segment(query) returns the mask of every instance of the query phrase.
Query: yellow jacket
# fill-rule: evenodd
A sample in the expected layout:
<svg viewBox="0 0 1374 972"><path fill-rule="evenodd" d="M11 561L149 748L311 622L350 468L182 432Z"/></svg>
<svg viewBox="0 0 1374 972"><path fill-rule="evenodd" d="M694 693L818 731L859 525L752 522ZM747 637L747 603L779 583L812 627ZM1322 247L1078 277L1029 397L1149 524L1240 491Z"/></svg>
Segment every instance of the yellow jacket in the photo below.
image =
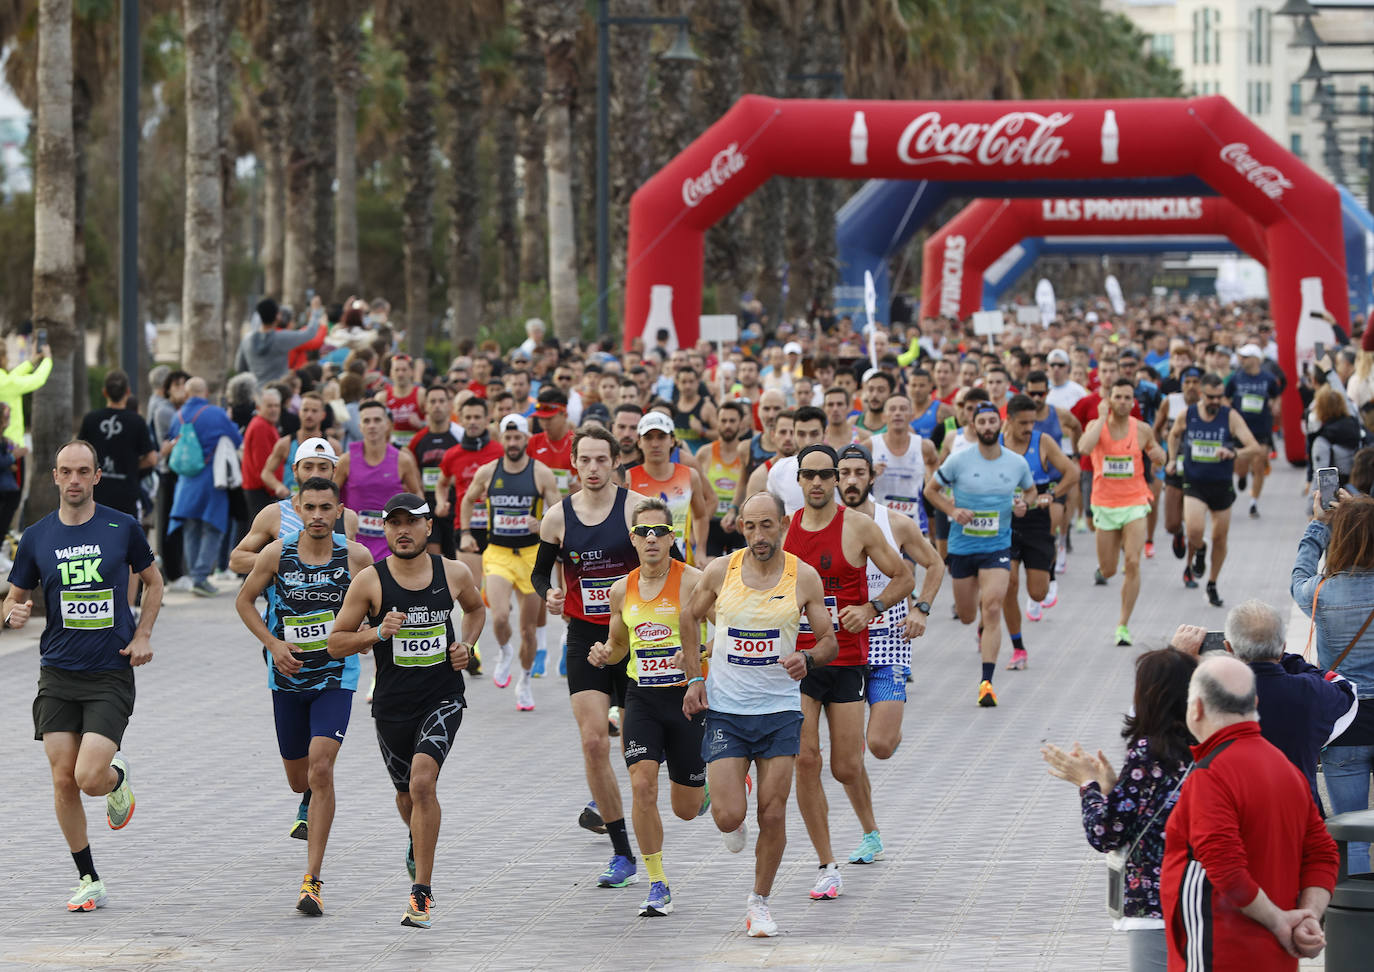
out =
<svg viewBox="0 0 1374 972"><path fill-rule="evenodd" d="M22 395L34 391L46 383L52 369L52 357L45 357L35 370L31 361L24 361L8 373L0 368L0 401L10 406L10 423L3 431L4 437L17 444L22 444L24 432L24 419L22 405Z"/></svg>

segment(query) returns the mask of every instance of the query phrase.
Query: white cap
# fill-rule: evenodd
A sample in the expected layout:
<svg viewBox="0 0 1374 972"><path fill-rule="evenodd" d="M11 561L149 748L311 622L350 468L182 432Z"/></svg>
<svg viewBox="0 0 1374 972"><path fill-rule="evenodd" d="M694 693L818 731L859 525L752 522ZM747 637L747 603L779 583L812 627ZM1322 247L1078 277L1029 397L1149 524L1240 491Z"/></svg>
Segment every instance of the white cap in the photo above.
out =
<svg viewBox="0 0 1374 972"><path fill-rule="evenodd" d="M1099 316L1095 311L1090 311L1086 313L1084 320L1087 323L1097 323L1099 320Z"/></svg>
<svg viewBox="0 0 1374 972"><path fill-rule="evenodd" d="M516 413L509 413L500 420L499 427L499 431L503 432L512 429L514 429L525 435L529 435L529 428L528 423L524 416Z"/></svg>
<svg viewBox="0 0 1374 972"><path fill-rule="evenodd" d="M1062 348L1056 348L1051 351L1047 357L1047 362L1054 362L1069 363L1070 357L1068 353Z"/></svg>
<svg viewBox="0 0 1374 972"><path fill-rule="evenodd" d="M795 354L799 356L803 353L800 343L793 341L788 341L783 348L784 354Z"/></svg>
<svg viewBox="0 0 1374 972"><path fill-rule="evenodd" d="M883 374L883 372L878 368L871 367L864 372L861 383L862 384L866 383L871 378L879 374Z"/></svg>
<svg viewBox="0 0 1374 972"><path fill-rule="evenodd" d="M1264 357L1262 349L1256 343L1247 343L1240 348L1238 352L1240 357L1251 357L1262 358Z"/></svg>
<svg viewBox="0 0 1374 972"><path fill-rule="evenodd" d="M328 440L322 437L311 437L298 445L293 461L293 465L305 458L324 458L337 466L339 458L333 447Z"/></svg>
<svg viewBox="0 0 1374 972"><path fill-rule="evenodd" d="M660 411L651 411L644 414L639 421L636 434L643 436L650 431L659 431L671 436L675 434L675 428L671 419Z"/></svg>

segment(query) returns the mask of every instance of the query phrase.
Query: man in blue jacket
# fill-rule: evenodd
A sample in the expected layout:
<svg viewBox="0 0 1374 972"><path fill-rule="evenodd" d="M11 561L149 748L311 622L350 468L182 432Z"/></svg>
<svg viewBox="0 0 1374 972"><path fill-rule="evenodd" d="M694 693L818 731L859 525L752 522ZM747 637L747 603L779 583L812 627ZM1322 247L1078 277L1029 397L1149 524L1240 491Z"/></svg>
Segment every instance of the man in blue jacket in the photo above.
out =
<svg viewBox="0 0 1374 972"><path fill-rule="evenodd" d="M179 409L162 448L164 454L170 454L185 422L194 428L203 456L203 468L191 475L178 474L171 512L169 533L183 527L183 544L194 595L213 598L218 592L208 579L214 568L229 521L228 496L226 490L215 488L213 459L219 439L227 436L236 448L243 442L239 431L225 410L210 403L207 398L208 391L204 378L192 377L186 383L187 400Z"/></svg>

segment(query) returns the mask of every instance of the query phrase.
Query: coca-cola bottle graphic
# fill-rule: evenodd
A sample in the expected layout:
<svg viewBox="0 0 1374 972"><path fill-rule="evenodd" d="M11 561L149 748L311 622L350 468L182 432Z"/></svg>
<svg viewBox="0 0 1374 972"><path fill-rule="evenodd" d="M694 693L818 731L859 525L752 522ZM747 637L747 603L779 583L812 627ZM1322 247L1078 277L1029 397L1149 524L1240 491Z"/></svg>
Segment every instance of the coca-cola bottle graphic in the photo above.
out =
<svg viewBox="0 0 1374 972"><path fill-rule="evenodd" d="M866 165L868 161L867 155L868 135L864 111L855 111L850 133L851 165Z"/></svg>
<svg viewBox="0 0 1374 972"><path fill-rule="evenodd" d="M1323 280L1319 277L1306 277L1300 279L1301 306L1295 337L1296 357L1299 367L1315 360L1315 345L1320 343L1331 349L1335 346L1335 332L1325 315L1329 313L1324 303Z"/></svg>
<svg viewBox="0 0 1374 972"><path fill-rule="evenodd" d="M1105 112L1101 130L1101 163L1106 164L1116 164L1118 160L1119 132L1114 110L1108 108Z"/></svg>
<svg viewBox="0 0 1374 972"><path fill-rule="evenodd" d="M672 285L652 285L650 289L650 308L643 332L645 347L656 345L659 329L668 331L667 345L670 351L679 349L679 342L672 311L673 289Z"/></svg>

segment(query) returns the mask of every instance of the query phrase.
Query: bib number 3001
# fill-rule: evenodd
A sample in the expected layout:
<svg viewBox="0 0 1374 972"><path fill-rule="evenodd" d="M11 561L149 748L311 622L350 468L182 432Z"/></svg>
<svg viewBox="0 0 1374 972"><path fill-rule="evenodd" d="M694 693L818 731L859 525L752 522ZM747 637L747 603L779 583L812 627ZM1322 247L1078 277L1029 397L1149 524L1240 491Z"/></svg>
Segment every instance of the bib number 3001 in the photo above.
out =
<svg viewBox="0 0 1374 972"><path fill-rule="evenodd" d="M727 626L727 662L734 665L759 666L779 664L780 659L780 629L739 629Z"/></svg>
<svg viewBox="0 0 1374 972"><path fill-rule="evenodd" d="M61 591L60 596L60 605L63 627L67 629L84 630L113 628L114 598L112 589L82 591Z"/></svg>

